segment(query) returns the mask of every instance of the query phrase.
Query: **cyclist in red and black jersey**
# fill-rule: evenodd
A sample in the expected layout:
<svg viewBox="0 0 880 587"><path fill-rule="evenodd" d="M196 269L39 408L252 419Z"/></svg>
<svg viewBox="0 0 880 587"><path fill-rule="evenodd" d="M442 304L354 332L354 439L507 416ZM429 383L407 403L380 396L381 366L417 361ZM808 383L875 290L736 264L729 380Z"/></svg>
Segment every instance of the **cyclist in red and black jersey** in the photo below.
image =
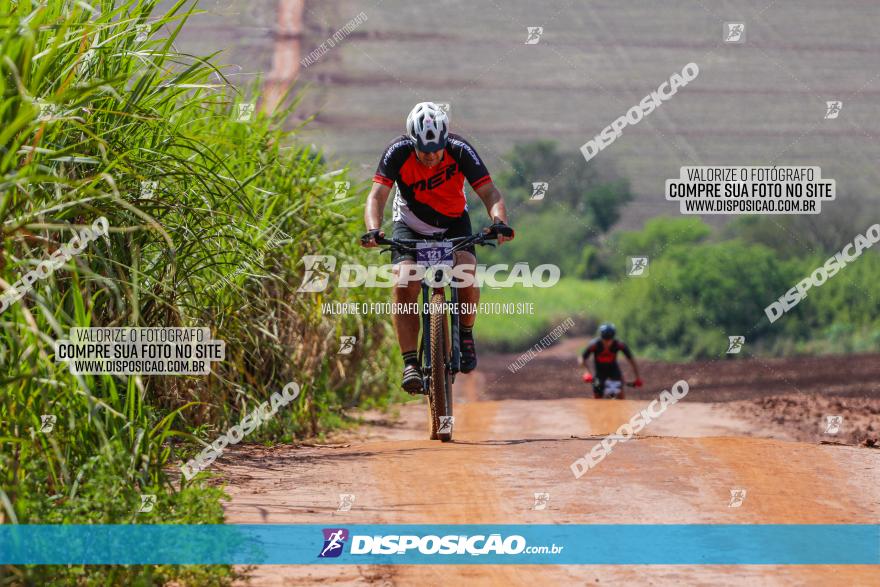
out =
<svg viewBox="0 0 880 587"><path fill-rule="evenodd" d="M449 133L447 114L434 103L424 102L416 105L407 117L406 125L407 133L396 138L387 146L379 162L365 209L365 225L372 237L362 243L367 247L376 247L375 236L384 236L381 226L386 203L392 187L397 186L393 202L393 239L439 239L469 236L472 232L464 186L466 180L483 202L493 223L507 223L507 213L502 195L494 185L485 165L471 144L459 135ZM394 313L392 318L404 361L403 388L410 393L424 393L417 355L417 346L420 324L419 315L410 313ZM393 302L408 304L417 302L420 291L420 282L411 278L414 272L404 266L415 264L415 258L410 254L393 251L394 277ZM468 373L476 367L477 362L473 328L476 316L473 312L460 312L461 372ZM474 274L476 263L475 250L472 246L456 253L455 264L469 266L468 273ZM459 302L473 308L479 302L479 289L474 286L459 288ZM498 244L514 238L498 235Z"/></svg>
<svg viewBox="0 0 880 587"><path fill-rule="evenodd" d="M641 388L642 384L637 364L631 351L627 345L615 338L616 330L613 324L608 323L600 325L599 332L600 336L592 340L579 358L579 364L587 366L588 371L584 375L584 382L593 382L595 397L601 397L601 389L607 379L623 381L623 376L617 360L617 352L623 352L631 366L636 378L633 385ZM595 374L589 372L587 361L591 353L594 357L594 366Z"/></svg>

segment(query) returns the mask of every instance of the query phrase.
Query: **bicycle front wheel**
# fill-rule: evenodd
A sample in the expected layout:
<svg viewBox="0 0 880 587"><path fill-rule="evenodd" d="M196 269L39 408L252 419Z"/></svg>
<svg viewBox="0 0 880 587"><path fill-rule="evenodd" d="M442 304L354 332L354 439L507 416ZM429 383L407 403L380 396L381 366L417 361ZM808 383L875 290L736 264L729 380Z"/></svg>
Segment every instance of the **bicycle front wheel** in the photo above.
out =
<svg viewBox="0 0 880 587"><path fill-rule="evenodd" d="M450 352L450 343L448 319L445 311L432 311L430 318L430 348L431 374L429 394L429 400L431 416L431 438L447 442L452 440L452 423L447 419L451 414L451 407L447 399L447 387L450 383L448 369L448 360ZM444 289L435 289L430 298L430 309L443 308L445 300Z"/></svg>

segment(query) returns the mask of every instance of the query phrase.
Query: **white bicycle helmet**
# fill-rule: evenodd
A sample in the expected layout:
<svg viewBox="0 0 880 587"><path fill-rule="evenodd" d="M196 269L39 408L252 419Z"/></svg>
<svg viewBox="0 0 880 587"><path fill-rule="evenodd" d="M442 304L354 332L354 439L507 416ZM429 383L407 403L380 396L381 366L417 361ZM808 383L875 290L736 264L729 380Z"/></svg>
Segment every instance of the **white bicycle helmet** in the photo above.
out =
<svg viewBox="0 0 880 587"><path fill-rule="evenodd" d="M443 149L446 145L448 134L448 126L449 122L447 114L436 104L432 102L423 102L416 105L409 114L406 121L406 133L414 141L419 151L430 153Z"/></svg>

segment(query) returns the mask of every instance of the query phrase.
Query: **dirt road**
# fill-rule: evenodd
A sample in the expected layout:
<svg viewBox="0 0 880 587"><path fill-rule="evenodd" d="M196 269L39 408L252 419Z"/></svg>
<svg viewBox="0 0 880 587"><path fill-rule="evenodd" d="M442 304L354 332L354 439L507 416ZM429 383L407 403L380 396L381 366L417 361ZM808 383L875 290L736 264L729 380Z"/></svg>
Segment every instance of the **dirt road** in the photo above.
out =
<svg viewBox="0 0 880 587"><path fill-rule="evenodd" d="M585 399L475 401L486 382L479 375L461 378L457 384L456 441L450 445L425 440L425 405L404 405L396 425L366 429L367 437L342 448L240 448L217 465L230 484L229 523L313 523L318 524L415 523L876 523L880 518L880 453L871 449L800 443L787 440L741 436L751 425L707 404L679 402L643 431L641 437L620 445L598 467L576 480L568 466L597 442L592 436L608 434L648 403L642 400L604 401ZM307 585L328 583L338 585L486 585L665 584L867 585L877 581L878 568L861 566L440 566L266 566L255 568L253 585ZM336 511L341 493L356 495L350 512ZM729 507L732 489L746 489L746 496L740 507ZM546 510L534 509L536 491L551 494Z"/></svg>

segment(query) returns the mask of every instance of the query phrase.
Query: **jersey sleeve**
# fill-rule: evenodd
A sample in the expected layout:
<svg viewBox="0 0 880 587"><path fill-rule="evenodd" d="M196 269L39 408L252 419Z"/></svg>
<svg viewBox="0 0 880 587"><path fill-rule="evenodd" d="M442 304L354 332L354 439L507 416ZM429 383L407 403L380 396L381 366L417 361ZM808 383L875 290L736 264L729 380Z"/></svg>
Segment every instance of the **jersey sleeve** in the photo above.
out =
<svg viewBox="0 0 880 587"><path fill-rule="evenodd" d="M476 189L492 181L491 177L488 170L483 161L469 142L458 136L450 136L448 143L462 173L465 177L472 188Z"/></svg>
<svg viewBox="0 0 880 587"><path fill-rule="evenodd" d="M582 356L585 361L590 355L591 354L595 352L595 345L594 343L590 343L583 352Z"/></svg>
<svg viewBox="0 0 880 587"><path fill-rule="evenodd" d="M628 359L632 359L633 355L630 349L626 344L622 342L618 342L618 347L620 351L624 353L624 354Z"/></svg>
<svg viewBox="0 0 880 587"><path fill-rule="evenodd" d="M373 181L391 187L399 178L401 169L403 165L408 157L411 150L411 142L404 137L400 137L386 147L373 177Z"/></svg>

